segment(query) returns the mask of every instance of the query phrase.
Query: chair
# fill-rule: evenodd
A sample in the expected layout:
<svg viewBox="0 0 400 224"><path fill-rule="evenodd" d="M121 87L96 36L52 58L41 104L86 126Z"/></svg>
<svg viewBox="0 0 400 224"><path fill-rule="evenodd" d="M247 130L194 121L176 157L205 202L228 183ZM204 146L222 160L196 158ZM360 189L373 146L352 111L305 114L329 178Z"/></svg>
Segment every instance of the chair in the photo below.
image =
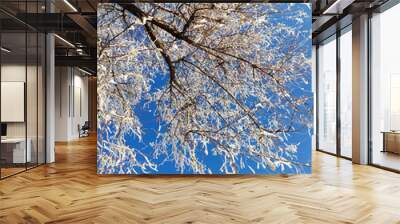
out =
<svg viewBox="0 0 400 224"><path fill-rule="evenodd" d="M79 137L79 138L83 137L87 137L89 134L90 125L89 121L85 121L85 122L82 126L78 125Z"/></svg>

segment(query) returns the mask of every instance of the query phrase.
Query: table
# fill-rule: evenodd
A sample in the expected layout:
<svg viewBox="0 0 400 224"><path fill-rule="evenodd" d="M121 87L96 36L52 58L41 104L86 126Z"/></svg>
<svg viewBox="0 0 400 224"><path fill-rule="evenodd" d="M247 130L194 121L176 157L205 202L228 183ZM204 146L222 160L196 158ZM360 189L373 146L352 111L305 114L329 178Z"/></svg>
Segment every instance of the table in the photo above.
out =
<svg viewBox="0 0 400 224"><path fill-rule="evenodd" d="M22 163L31 162L31 148L32 142L30 138L24 139L26 138L4 138L6 139L1 139L1 147L2 152L1 153L2 159L4 159L9 163L19 164ZM28 143L25 152L25 146L26 142Z"/></svg>
<svg viewBox="0 0 400 224"><path fill-rule="evenodd" d="M382 152L389 152L393 153L400 154L400 131L384 131L380 133L383 133L383 148Z"/></svg>

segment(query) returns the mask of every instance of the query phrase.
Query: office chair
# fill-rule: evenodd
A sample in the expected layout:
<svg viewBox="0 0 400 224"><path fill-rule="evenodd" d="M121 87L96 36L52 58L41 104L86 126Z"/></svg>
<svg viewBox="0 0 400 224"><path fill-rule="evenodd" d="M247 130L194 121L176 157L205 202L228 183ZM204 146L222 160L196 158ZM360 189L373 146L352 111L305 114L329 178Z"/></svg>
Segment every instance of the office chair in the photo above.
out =
<svg viewBox="0 0 400 224"><path fill-rule="evenodd" d="M89 121L85 121L85 122L82 126L81 128L79 124L78 126L79 132L79 138L83 137L87 137L89 134L90 125Z"/></svg>

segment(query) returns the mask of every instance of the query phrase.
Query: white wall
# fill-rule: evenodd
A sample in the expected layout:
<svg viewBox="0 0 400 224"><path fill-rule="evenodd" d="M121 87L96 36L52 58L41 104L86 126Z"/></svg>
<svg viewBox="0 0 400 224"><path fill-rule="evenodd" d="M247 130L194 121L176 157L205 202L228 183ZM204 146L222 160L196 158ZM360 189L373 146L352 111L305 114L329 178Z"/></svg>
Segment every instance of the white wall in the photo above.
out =
<svg viewBox="0 0 400 224"><path fill-rule="evenodd" d="M78 69L70 67L56 67L55 98L55 141L67 141L79 138L78 125L83 125L85 121L88 121L88 78L81 72Z"/></svg>
<svg viewBox="0 0 400 224"><path fill-rule="evenodd" d="M21 65L15 64L6 64L1 66L2 72L2 81L20 81L25 82L25 75L26 73L25 68L26 70L25 64Z"/></svg>
<svg viewBox="0 0 400 224"><path fill-rule="evenodd" d="M25 82L26 69L25 64L21 65L22 64L6 64L1 66L1 81L12 81ZM10 122L12 123L7 123L7 137L25 137L25 122ZM7 108L1 108L1 110L7 110Z"/></svg>
<svg viewBox="0 0 400 224"><path fill-rule="evenodd" d="M69 72L69 68L65 67L56 67L55 70L55 141L63 141L68 140L68 126L69 110L68 112L69 104L68 105L69 98L68 94L69 92L69 87L70 81Z"/></svg>
<svg viewBox="0 0 400 224"><path fill-rule="evenodd" d="M3 64L1 67L1 82L23 82L27 83L27 113L28 137L30 137L29 135L34 133L36 137L37 118L36 109L38 101L37 97L36 88L37 83L36 76L36 67L32 66L27 66L19 64ZM7 133L9 137L25 137L25 122L8 122ZM28 72L28 82L25 81L26 76L26 72ZM9 108L0 108L3 110L7 110ZM33 74L35 78L32 77ZM44 105L39 105L40 107Z"/></svg>

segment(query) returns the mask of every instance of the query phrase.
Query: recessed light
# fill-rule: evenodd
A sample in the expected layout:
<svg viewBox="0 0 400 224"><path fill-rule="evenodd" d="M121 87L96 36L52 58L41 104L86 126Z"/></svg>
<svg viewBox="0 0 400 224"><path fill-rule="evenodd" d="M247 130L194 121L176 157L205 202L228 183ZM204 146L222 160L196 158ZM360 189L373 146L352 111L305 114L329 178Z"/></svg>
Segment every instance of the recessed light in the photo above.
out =
<svg viewBox="0 0 400 224"><path fill-rule="evenodd" d="M63 0L65 4L67 4L74 12L78 12L78 10L67 0Z"/></svg>
<svg viewBox="0 0 400 224"><path fill-rule="evenodd" d="M62 37L56 34L53 35L63 42L73 48L77 47L76 46Z"/></svg>
<svg viewBox="0 0 400 224"><path fill-rule="evenodd" d="M1 47L1 49L0 47L1 51L8 53L9 53L12 51L4 47Z"/></svg>
<svg viewBox="0 0 400 224"><path fill-rule="evenodd" d="M78 71L79 70L84 73L90 76L94 75L93 74L89 72L78 67Z"/></svg>
<svg viewBox="0 0 400 224"><path fill-rule="evenodd" d="M329 14L342 14L344 9L346 8L354 2L356 0L337 0L332 3L322 14L326 15Z"/></svg>

